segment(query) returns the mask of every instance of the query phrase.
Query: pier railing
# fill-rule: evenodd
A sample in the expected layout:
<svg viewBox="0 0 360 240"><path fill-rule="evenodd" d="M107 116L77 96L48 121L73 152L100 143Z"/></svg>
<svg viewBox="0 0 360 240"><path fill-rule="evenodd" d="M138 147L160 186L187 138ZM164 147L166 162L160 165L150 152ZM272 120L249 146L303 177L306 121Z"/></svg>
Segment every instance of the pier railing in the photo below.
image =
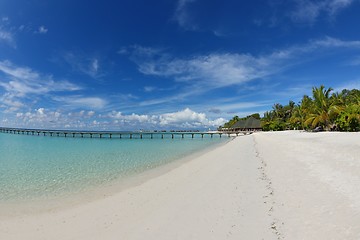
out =
<svg viewBox="0 0 360 240"><path fill-rule="evenodd" d="M223 137L221 136L232 137L239 136L240 134L244 135L254 133L251 131L243 131L227 133L221 132L139 132L127 132L105 131L88 131L56 130L34 129L10 128L4 127L0 127L0 133L19 134L25 135L42 136L58 137L85 138L106 138L110 139L114 138L121 139L141 139L145 138L149 139L160 138L162 139L167 138L173 139L178 138L192 137L190 138L201 137L201 138L208 137L212 138L215 137Z"/></svg>

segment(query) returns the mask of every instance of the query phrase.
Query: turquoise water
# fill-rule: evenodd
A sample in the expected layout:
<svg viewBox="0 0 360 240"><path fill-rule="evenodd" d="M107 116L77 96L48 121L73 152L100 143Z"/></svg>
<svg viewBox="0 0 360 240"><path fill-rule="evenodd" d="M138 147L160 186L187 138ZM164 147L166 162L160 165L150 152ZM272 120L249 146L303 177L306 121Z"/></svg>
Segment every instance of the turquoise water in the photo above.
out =
<svg viewBox="0 0 360 240"><path fill-rule="evenodd" d="M134 175L157 166L165 164L200 150L228 140L224 138L197 137L193 139L191 137L170 139L101 139L50 137L19 135L0 133L0 202L55 198L67 195L72 193L85 191L125 177Z"/></svg>

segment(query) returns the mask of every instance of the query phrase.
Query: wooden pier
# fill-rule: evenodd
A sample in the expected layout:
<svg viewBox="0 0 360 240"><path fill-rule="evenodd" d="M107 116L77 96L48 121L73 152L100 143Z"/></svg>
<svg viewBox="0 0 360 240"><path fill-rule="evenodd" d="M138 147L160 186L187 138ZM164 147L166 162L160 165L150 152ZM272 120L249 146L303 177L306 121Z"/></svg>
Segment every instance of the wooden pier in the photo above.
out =
<svg viewBox="0 0 360 240"><path fill-rule="evenodd" d="M252 134L252 131L230 132L229 133L223 132L163 132L135 132L137 131L132 132L100 131L87 131L57 130L35 129L10 128L4 127L0 127L0 133L19 134L25 135L42 136L58 137L85 138L97 138L101 139L105 138L110 139L154 139L166 139L183 138L187 137L189 138L202 137L200 138L208 137L212 138L214 137L218 137L220 138L224 136L229 137L233 137L241 135Z"/></svg>

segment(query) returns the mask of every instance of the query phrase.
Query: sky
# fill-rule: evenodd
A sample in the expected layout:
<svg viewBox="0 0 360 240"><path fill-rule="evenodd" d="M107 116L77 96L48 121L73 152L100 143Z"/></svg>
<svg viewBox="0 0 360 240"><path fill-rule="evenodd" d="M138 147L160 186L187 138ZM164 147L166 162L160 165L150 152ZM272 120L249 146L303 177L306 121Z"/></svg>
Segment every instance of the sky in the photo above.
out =
<svg viewBox="0 0 360 240"><path fill-rule="evenodd" d="M360 88L360 0L191 0L106 0L102 1L88 0L43 1L39 0L1 0L0 5L0 126L11 127L63 129L113 130L215 129L236 115L243 117L253 113L263 114L276 103L287 104L290 99L298 103L303 95L311 95L312 87L323 85L336 90Z"/></svg>

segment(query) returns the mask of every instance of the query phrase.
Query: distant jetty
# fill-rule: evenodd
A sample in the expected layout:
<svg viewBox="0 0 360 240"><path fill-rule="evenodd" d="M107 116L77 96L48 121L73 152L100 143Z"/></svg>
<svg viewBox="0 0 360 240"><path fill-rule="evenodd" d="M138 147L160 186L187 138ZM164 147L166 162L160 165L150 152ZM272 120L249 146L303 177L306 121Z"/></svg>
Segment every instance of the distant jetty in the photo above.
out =
<svg viewBox="0 0 360 240"><path fill-rule="evenodd" d="M0 132L2 133L17 134L39 136L61 137L82 138L100 138L98 139L106 138L110 139L114 138L121 139L141 139L145 138L150 139L166 139L183 138L187 137L189 138L202 137L200 138L208 137L212 138L225 136L229 137L250 134L254 132L252 131L223 132L217 132L185 131L175 131L173 130L169 132L163 131L148 131L144 132L140 131L89 131L67 130L60 130L38 129L11 128L4 127L0 127Z"/></svg>

